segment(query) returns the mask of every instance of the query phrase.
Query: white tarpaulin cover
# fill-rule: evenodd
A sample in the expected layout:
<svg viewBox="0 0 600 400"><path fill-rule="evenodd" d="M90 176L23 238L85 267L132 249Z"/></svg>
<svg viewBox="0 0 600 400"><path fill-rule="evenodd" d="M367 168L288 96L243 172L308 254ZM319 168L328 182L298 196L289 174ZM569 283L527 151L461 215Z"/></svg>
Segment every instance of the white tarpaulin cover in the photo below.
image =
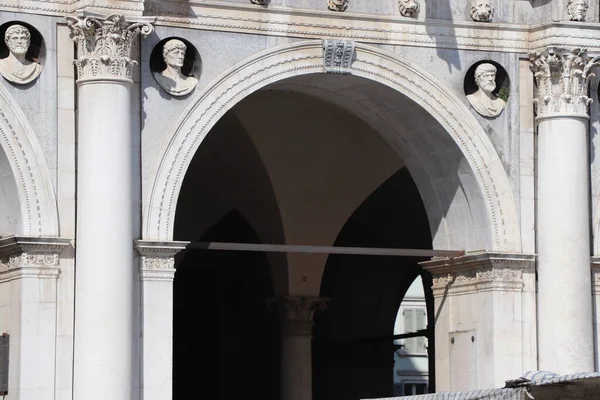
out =
<svg viewBox="0 0 600 400"><path fill-rule="evenodd" d="M412 396L389 398L387 400L399 399L408 400L486 400L490 399L507 400L523 400L535 398L531 394L532 390L546 386L553 385L575 384L586 383L595 383L600 384L600 373L582 373L566 375L560 375L547 371L531 371L526 373L520 378L506 382L505 388L475 390L460 392L444 392ZM371 399L374 400L384 400L382 399Z"/></svg>

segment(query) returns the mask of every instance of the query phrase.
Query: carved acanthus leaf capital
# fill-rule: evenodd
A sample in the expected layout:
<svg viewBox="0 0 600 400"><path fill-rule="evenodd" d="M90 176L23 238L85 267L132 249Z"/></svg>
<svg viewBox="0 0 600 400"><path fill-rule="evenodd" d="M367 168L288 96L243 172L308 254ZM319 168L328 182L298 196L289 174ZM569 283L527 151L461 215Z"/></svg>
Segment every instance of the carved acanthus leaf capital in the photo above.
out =
<svg viewBox="0 0 600 400"><path fill-rule="evenodd" d="M127 22L122 14L112 14L104 18L99 18L81 15L74 17L70 16L66 17L71 33L71 37L77 45L77 58L75 62L78 75L78 84L91 81L106 80L132 82L132 74L133 66L137 63L132 56L132 50L138 35L147 36L154 30L150 22Z"/></svg>
<svg viewBox="0 0 600 400"><path fill-rule="evenodd" d="M592 101L588 96L588 81L594 75L591 71L595 66L599 65L600 57L589 58L585 49L576 48L571 50L548 48L548 50L529 52L530 68L534 75L537 86L537 93L534 103L539 118L561 115L570 115L584 117L588 117L588 106Z"/></svg>
<svg viewBox="0 0 600 400"><path fill-rule="evenodd" d="M287 335L312 335L313 320L314 312L318 310L323 311L328 307L329 298L297 296L299 297L284 297L271 299L267 302L271 309L278 312L281 324L282 334Z"/></svg>

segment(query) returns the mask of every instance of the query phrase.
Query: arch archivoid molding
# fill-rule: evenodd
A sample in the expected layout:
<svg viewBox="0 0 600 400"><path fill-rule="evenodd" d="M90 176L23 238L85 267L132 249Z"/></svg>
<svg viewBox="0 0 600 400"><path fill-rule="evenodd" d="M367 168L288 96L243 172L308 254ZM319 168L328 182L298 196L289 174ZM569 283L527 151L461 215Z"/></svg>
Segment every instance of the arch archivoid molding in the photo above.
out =
<svg viewBox="0 0 600 400"><path fill-rule="evenodd" d="M14 233L29 236L58 236L58 221L57 206L50 175L41 147L31 126L13 98L1 84L0 86L0 145L7 156L17 185L21 216L21 232Z"/></svg>
<svg viewBox="0 0 600 400"><path fill-rule="evenodd" d="M146 198L143 232L145 240L172 240L175 212L179 192L188 166L204 138L221 116L249 94L271 83L298 75L324 73L322 41L307 41L270 49L251 57L226 71L214 80L212 84L197 94L191 104L183 111L163 148L153 172L154 179ZM454 95L427 73L392 54L365 44L356 43L356 58L349 71L354 75L376 81L397 90L427 110L447 131L460 149L476 176L480 191L485 201L493 243L490 250L503 251L520 251L521 244L517 213L508 178L497 154L482 128L471 113Z"/></svg>

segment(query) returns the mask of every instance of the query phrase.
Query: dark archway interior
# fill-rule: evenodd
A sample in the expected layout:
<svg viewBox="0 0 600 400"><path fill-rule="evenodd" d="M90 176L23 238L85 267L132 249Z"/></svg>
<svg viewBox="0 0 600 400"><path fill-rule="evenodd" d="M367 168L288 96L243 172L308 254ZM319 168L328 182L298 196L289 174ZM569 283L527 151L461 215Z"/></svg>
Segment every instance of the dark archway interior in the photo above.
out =
<svg viewBox="0 0 600 400"><path fill-rule="evenodd" d="M267 309L266 299L273 297L273 291L267 258L264 253L196 250L186 254L177 267L174 284L173 369L173 399L235 399L250 394L260 395L263 400L275 400L280 398L280 348L279 327L276 314ZM205 241L260 243L259 238L247 221L237 212L233 211L225 216L199 239Z"/></svg>
<svg viewBox="0 0 600 400"><path fill-rule="evenodd" d="M403 257L332 255L327 260L321 287L321 296L332 298L327 311L315 316L313 351L313 388L315 400L352 400L364 398L390 397L394 395L394 353L397 349L392 339L395 319L401 302L406 292L416 277L421 274L426 289L430 287L431 277L416 264L423 259ZM406 248L431 248L431 239L425 210L416 187L405 167L392 176L365 200L343 227L336 241L335 246L387 247ZM433 298L429 289L425 293L428 306L429 326L433 326ZM430 382L433 382L433 335L429 341Z"/></svg>

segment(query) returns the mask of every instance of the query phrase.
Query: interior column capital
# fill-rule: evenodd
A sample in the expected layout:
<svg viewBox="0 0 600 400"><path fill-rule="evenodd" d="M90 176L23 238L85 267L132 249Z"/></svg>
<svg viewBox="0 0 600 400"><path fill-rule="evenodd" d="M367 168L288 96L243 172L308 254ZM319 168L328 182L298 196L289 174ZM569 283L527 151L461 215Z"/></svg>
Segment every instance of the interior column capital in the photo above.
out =
<svg viewBox="0 0 600 400"><path fill-rule="evenodd" d="M282 333L284 335L312 335L312 329L314 322L314 312L318 310L323 311L327 308L330 298L301 296L288 296L269 299L268 304L271 309L278 312L280 318Z"/></svg>

